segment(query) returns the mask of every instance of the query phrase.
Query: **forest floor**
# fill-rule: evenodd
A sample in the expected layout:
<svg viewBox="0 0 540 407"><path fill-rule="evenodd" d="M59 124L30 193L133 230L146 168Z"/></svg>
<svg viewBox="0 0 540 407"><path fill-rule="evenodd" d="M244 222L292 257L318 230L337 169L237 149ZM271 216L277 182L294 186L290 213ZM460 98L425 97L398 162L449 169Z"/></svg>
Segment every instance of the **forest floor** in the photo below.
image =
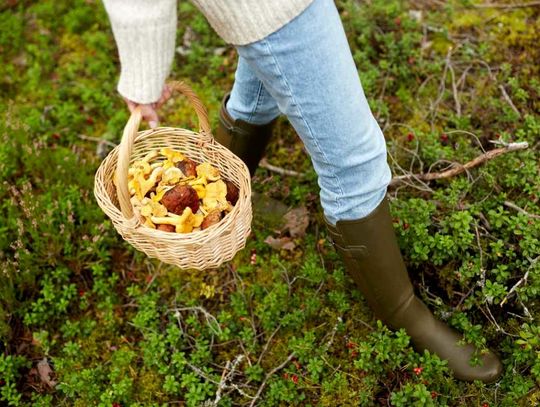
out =
<svg viewBox="0 0 540 407"><path fill-rule="evenodd" d="M230 263L208 271L181 270L147 257L122 240L93 198L94 174L104 156L119 140L129 115L115 89L120 65L103 3L95 0L9 0L0 4L0 215L0 404L14 406L425 406L540 406L540 148L539 3L418 0L341 0L337 2L367 98L385 136L394 180L389 191L394 227L416 291L438 317L464 333L464 341L498 352L505 367L501 380L490 385L457 381L438 356L414 352L404 331L393 332L377 321L347 274L327 237L319 202L316 175L297 135L284 117L280 119L262 167L256 173L251 186L259 195L280 201L297 216L271 219L256 211L248 244ZM181 1L175 60L171 78L189 82L208 108L214 129L222 96L232 87L237 51L220 40L194 6ZM196 118L190 106L178 96L160 109L163 125L196 129ZM524 148L491 157L494 149L507 149L516 142ZM460 166L480 158L490 157L476 166ZM425 176L454 170L438 180Z"/></svg>

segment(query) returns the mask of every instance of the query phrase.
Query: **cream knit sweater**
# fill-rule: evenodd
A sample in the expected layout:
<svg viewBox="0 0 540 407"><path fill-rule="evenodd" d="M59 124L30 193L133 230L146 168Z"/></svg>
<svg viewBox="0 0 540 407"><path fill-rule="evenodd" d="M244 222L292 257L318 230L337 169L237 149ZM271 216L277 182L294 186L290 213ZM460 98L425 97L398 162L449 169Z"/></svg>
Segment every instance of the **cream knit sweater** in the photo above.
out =
<svg viewBox="0 0 540 407"><path fill-rule="evenodd" d="M121 73L117 89L122 96L139 103L152 103L159 99L165 81L170 72L174 55L177 17L176 12L176 0L103 0L112 28L117 45L121 64ZM226 42L236 45L244 45L259 40L276 31L303 11L314 0L191 0L206 17L213 28Z"/></svg>

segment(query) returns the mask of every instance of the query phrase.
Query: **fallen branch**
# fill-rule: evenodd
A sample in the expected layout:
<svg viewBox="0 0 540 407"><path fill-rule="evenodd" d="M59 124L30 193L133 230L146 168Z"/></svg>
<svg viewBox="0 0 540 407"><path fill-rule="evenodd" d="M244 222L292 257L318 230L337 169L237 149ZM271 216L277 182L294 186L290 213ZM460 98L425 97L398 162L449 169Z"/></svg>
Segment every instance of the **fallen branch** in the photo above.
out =
<svg viewBox="0 0 540 407"><path fill-rule="evenodd" d="M395 177L390 182L389 187L393 187L413 179L417 179L421 181L429 181L453 177L470 169L486 162L502 154L509 152L527 149L529 146L527 142L520 142L516 143L512 143L506 144L501 148L490 150L483 154L464 164L454 163L453 168L441 172L418 174L408 174Z"/></svg>
<svg viewBox="0 0 540 407"><path fill-rule="evenodd" d="M251 402L249 407L254 407L256 402L258 399L264 388L265 387L268 380L273 374L280 370L288 364L292 359L295 355L295 352L292 352L283 363L273 369L267 374L265 378Z"/></svg>
<svg viewBox="0 0 540 407"><path fill-rule="evenodd" d="M475 8L485 8L506 9L525 8L532 7L536 7L540 6L540 1L530 1L532 2L513 4L477 4L472 6Z"/></svg>
<svg viewBox="0 0 540 407"><path fill-rule="evenodd" d="M515 292L518 287L523 284L526 283L531 269L537 262L540 257L536 257L535 259L531 260L531 262L526 272L522 278L512 287L508 293L501 302L500 304L501 308L506 302L512 293ZM529 315L530 317L530 312Z"/></svg>
<svg viewBox="0 0 540 407"><path fill-rule="evenodd" d="M503 96L503 97L509 105L514 112L520 117L521 117L521 114L515 105L506 91L503 85L499 85L499 89L500 89Z"/></svg>
<svg viewBox="0 0 540 407"><path fill-rule="evenodd" d="M272 165L264 158L260 161L259 166L262 168L268 169L270 171L277 173L281 175L300 177L304 177L306 174L291 170L289 170L279 167Z"/></svg>
<svg viewBox="0 0 540 407"><path fill-rule="evenodd" d="M527 216L536 219L540 219L540 215L533 214L526 211L512 202L508 201L504 201L503 204L503 205Z"/></svg>
<svg viewBox="0 0 540 407"><path fill-rule="evenodd" d="M222 391L227 389L231 385L227 385L227 381L232 380L238 364L245 358L245 355L241 355L236 356L233 362L228 360L224 369L217 389L215 398L211 406L218 406L220 401L222 397ZM245 393L236 386L234 386L241 394L246 396L247 394Z"/></svg>

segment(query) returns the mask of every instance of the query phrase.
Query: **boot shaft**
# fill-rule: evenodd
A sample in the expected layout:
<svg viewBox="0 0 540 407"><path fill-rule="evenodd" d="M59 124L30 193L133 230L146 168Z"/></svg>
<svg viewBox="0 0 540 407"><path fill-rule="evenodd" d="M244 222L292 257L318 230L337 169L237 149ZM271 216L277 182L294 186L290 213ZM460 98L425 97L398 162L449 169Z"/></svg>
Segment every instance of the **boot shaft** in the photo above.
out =
<svg viewBox="0 0 540 407"><path fill-rule="evenodd" d="M236 120L231 117L226 108L227 101L229 97L228 93L224 98L220 110L218 127L215 136L215 140L227 148L240 158L247 165L252 177L258 165L264 154L265 149L271 137L273 129L276 119L264 125L255 125L239 119Z"/></svg>
<svg viewBox="0 0 540 407"><path fill-rule="evenodd" d="M338 221L335 226L326 222L331 238L336 249L343 258L347 271L355 281L377 317L393 327L392 318L395 312L408 300L414 295L412 286L398 247L386 197L373 212L365 218L354 220Z"/></svg>

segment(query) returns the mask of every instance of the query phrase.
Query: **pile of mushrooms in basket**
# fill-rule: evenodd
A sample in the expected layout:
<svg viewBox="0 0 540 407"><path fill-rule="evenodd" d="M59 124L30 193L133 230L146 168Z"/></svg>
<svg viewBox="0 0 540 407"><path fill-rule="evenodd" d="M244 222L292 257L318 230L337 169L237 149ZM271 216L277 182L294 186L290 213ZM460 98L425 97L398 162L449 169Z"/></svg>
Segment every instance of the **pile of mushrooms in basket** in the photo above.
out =
<svg viewBox="0 0 540 407"><path fill-rule="evenodd" d="M134 211L141 219L143 225L151 228L173 233L187 233L206 229L217 223L229 212L237 202L239 193L238 188L231 182L222 178L219 170L207 162L198 163L185 156L182 152L166 147L150 152L140 160L133 163L128 170L128 187Z"/></svg>

